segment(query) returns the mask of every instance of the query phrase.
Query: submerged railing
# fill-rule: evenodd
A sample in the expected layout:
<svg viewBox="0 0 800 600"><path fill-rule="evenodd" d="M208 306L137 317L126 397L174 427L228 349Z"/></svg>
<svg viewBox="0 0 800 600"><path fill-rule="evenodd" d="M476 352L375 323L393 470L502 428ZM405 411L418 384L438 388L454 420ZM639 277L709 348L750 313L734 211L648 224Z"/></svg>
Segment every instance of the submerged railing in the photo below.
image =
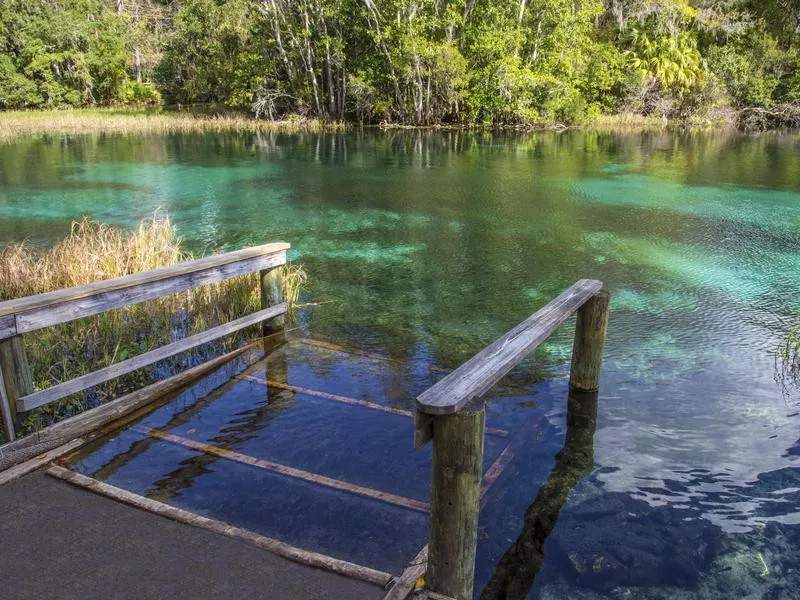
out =
<svg viewBox="0 0 800 600"><path fill-rule="evenodd" d="M598 389L602 354L607 328L610 295L602 289L604 283L594 280L580 280L555 299L416 398L415 444L418 448L433 440L433 459L426 586L431 592L459 600L472 599L483 459L483 444L485 425L485 407L482 396L571 316L578 312L569 383L570 389L579 392L594 392Z"/></svg>
<svg viewBox="0 0 800 600"><path fill-rule="evenodd" d="M133 371L189 350L263 321L265 334L282 329L287 308L283 300L278 268L286 263L286 252L291 245L284 243L273 243L186 262L171 266L0 303L0 410L7 440L14 440L20 423L26 412L51 403ZM34 391L23 339L24 334L48 327L229 279L256 271L260 271L261 310L240 318L40 391Z"/></svg>

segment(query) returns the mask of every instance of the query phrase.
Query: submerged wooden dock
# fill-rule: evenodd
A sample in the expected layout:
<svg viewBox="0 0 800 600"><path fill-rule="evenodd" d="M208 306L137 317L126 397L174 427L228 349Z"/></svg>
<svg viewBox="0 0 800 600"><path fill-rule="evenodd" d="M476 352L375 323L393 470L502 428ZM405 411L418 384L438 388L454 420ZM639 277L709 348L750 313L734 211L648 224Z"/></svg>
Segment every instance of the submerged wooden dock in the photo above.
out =
<svg viewBox="0 0 800 600"><path fill-rule="evenodd" d="M598 280L582 280L417 397L415 404L360 397L289 381L285 373L260 373L265 360L288 343L283 321L287 309L278 282L289 244L269 244L122 278L0 303L0 406L8 442L0 450L0 499L10 489L4 519L26 509L16 498L28 486L50 487L67 483L123 505L250 545L298 564L368 584L347 589L348 598L371 597L399 600L415 594L438 598L472 599L478 516L508 465L539 423L534 419L516 431L486 426L485 394L572 315L578 314L569 384L573 394L592 394L595 407L603 345L607 326L609 297ZM120 468L159 443L203 457L203 466L220 460L337 493L428 517L428 543L407 558L404 571L391 573L310 549L171 504L166 490L156 499L103 481ZM430 500L400 494L248 453L232 446L242 443L261 425L241 426L242 434L226 433L219 441L198 439L177 430L206 405L214 390L237 382L278 394L304 397L407 422L408 443L420 448L433 441ZM259 272L262 310L44 390L33 391L24 345L24 333L255 271ZM29 436L15 439L19 424L25 413L137 369L197 347L262 322L264 338ZM117 456L91 476L72 468L72 458L123 430L139 436L126 452ZM201 381L199 400L158 427L146 424L146 419L182 389ZM381 363L394 359L322 341L300 338L291 342L327 352L348 353ZM267 597L318 597L302 591L304 575L276 563L276 573L284 569L297 579L295 591L265 590ZM484 469L484 435L501 445L493 460ZM309 575L308 586L344 586L340 581ZM130 589L131 597L147 597L147 592ZM22 579L13 581L22 593L26 584ZM40 468L52 479L43 484ZM0 522L0 532L15 529Z"/></svg>

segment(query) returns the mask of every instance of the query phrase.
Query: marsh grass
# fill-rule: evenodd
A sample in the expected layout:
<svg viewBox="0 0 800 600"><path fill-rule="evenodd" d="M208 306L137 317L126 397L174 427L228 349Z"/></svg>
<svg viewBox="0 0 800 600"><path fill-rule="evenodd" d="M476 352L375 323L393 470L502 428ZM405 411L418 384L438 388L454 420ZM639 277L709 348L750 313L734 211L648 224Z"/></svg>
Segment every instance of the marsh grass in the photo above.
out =
<svg viewBox="0 0 800 600"><path fill-rule="evenodd" d="M191 290L26 334L25 343L35 389L42 389L90 372L260 309L258 274L254 273ZM0 301L26 296L171 265L194 258L182 249L174 228L168 217L155 215L130 232L85 218L72 224L70 235L50 249L42 249L23 243L8 245L0 251ZM260 324L215 342L134 372L28 414L22 432L30 432L190 367L235 348L260 335ZM284 271L283 283L287 300L293 310L306 275L301 266L287 266Z"/></svg>
<svg viewBox="0 0 800 600"><path fill-rule="evenodd" d="M611 115L599 115L587 121L582 127L584 129L600 131L631 131L635 132L642 131L658 131L667 129L674 124L658 117L622 113Z"/></svg>
<svg viewBox="0 0 800 600"><path fill-rule="evenodd" d="M776 380L781 384L784 394L787 399L792 397L796 391L800 389L800 324L796 324L791 327L779 346L774 353L776 364Z"/></svg>
<svg viewBox="0 0 800 600"><path fill-rule="evenodd" d="M316 132L343 131L349 127L345 123L311 119L295 116L279 121L259 120L241 113L227 112L206 113L157 111L140 109L103 109L99 108L40 111L0 111L0 140L8 140L25 135L56 134L90 134L103 133L126 134L172 134L194 132L220 133L225 132Z"/></svg>

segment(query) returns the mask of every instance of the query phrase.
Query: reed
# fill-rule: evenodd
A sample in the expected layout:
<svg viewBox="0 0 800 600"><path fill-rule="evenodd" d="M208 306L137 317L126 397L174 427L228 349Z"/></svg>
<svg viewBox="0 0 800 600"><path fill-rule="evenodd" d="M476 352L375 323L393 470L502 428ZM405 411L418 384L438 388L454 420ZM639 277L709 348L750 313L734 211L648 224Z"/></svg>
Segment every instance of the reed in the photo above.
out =
<svg viewBox="0 0 800 600"><path fill-rule="evenodd" d="M25 343L36 389L42 389L106 366L260 309L260 298L257 273L254 273L27 334ZM8 245L0 250L0 300L26 296L171 265L195 258L183 249L173 225L167 216L155 215L130 232L86 218L73 223L68 237L49 249L36 248L24 242ZM260 335L260 326L254 326L229 337L127 375L29 414L23 425L24 432L29 432L207 360ZM286 266L283 277L284 295L293 310L307 276L301 267Z"/></svg>
<svg viewBox="0 0 800 600"><path fill-rule="evenodd" d="M776 349L773 353L776 363L776 380L781 384L784 394L787 399L793 398L800 389L800 324L794 324L789 330Z"/></svg>
<svg viewBox="0 0 800 600"><path fill-rule="evenodd" d="M148 110L102 109L98 108L40 111L0 111L0 140L8 140L25 135L56 134L90 134L103 133L126 134L171 134L197 132L219 133L224 132L322 132L347 130L348 125L342 122L311 119L295 116L278 121L256 119L240 113L220 112L211 114L190 112L163 112Z"/></svg>

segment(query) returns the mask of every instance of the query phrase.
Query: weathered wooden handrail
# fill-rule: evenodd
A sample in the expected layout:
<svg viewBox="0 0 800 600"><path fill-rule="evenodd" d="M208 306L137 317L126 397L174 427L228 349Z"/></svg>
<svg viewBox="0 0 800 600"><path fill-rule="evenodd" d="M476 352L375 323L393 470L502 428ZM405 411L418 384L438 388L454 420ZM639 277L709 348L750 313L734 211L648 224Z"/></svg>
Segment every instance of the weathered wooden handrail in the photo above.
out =
<svg viewBox="0 0 800 600"><path fill-rule="evenodd" d="M164 296L260 270L273 268L286 263L286 251L291 245L283 243L274 243L211 256L170 266L65 289L7 301L0 303L0 340L29 332Z"/></svg>
<svg viewBox="0 0 800 600"><path fill-rule="evenodd" d="M56 401L114 378L196 347L263 321L265 334L281 328L286 310L276 268L286 264L286 252L291 245L284 243L273 243L185 262L175 265L0 303L0 409L7 438L13 441L19 413ZM252 314L60 384L34 392L22 336L29 332L165 296L250 273L259 271L262 310Z"/></svg>
<svg viewBox="0 0 800 600"><path fill-rule="evenodd" d="M589 298L602 289L602 281L584 279L577 282L555 299L470 359L420 395L417 399L417 409L428 414L447 414L457 412L470 400L484 394L520 362L523 358L537 347L565 321L575 313Z"/></svg>
<svg viewBox="0 0 800 600"><path fill-rule="evenodd" d="M572 315L578 313L569 383L570 389L583 392L597 391L608 318L609 296L601 281L583 279L577 282L555 299L430 388L418 397L415 421L415 444L418 448L433 439L433 459L428 554L427 587L433 592L461 600L473 598L474 573L485 423L485 406L480 398Z"/></svg>

